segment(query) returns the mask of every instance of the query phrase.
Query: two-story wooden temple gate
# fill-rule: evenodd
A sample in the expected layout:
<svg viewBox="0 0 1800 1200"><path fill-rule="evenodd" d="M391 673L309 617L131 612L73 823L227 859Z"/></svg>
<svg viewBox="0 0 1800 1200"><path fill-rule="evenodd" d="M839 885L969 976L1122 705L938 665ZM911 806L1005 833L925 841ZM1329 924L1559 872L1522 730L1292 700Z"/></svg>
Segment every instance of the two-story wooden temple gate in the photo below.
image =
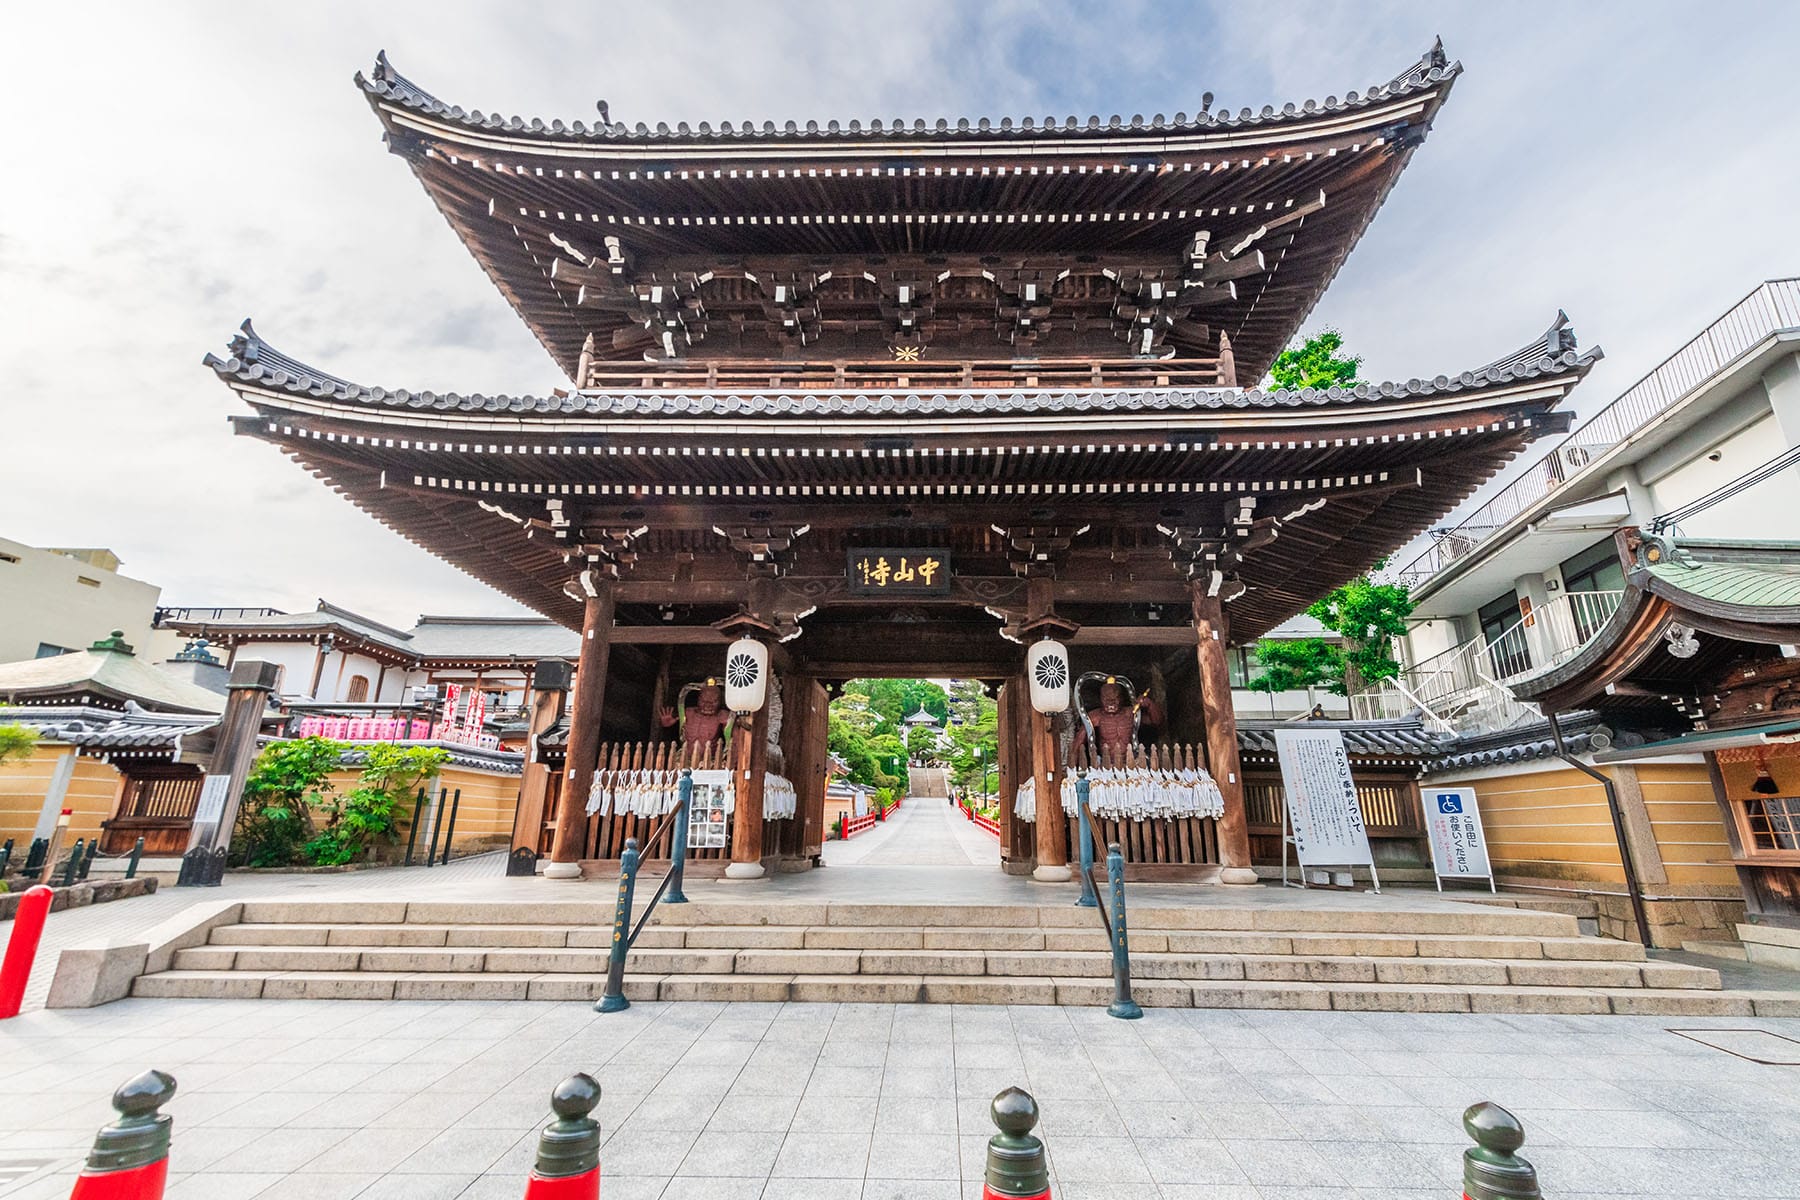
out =
<svg viewBox="0 0 1800 1200"><path fill-rule="evenodd" d="M239 432L268 441L393 529L525 604L583 631L572 694L541 687L518 824L521 862L546 852L559 868L616 855L645 802L611 775L670 772L660 710L680 706L687 685L722 673L728 640L747 631L772 646L783 725L772 739L770 709L739 718L727 764L738 783L728 844L698 850L745 866L804 861L820 844L826 697L842 679L883 674L977 678L999 687L1007 861L1052 877L1069 853L1062 821L1013 821L1011 797L1028 778L1049 813L1069 754L1055 724L1028 704L1021 675L1029 643L1053 633L1068 645L1073 672L1123 675L1167 700L1159 741L1217 781L1220 816L1184 827L1116 830L1140 863L1247 881L1249 849L1225 656L1428 528L1535 438L1568 425L1556 408L1592 363L1563 321L1498 362L1451 376L1311 391L1246 390L1291 339L1420 143L1460 69L1437 47L1387 84L1299 106L1110 120L663 126L509 120L444 104L379 62L360 84L396 152L574 385L539 398L400 391L355 385L280 354L246 325L213 369L253 411L233 418ZM763 821L771 740L793 789L793 819Z"/></svg>

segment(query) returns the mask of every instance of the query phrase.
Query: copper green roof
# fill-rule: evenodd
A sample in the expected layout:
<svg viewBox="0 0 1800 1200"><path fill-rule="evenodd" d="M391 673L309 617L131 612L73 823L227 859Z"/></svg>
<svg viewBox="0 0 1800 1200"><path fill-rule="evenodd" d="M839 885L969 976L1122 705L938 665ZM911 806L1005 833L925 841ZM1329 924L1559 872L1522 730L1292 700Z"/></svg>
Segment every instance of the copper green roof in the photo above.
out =
<svg viewBox="0 0 1800 1200"><path fill-rule="evenodd" d="M88 650L0 665L0 700L22 700L83 695L120 703L131 701L150 711L173 713L218 714L224 707L225 695L180 679L135 656L117 633Z"/></svg>
<svg viewBox="0 0 1800 1200"><path fill-rule="evenodd" d="M1796 546L1794 560L1787 563L1765 563L1703 562L1690 566L1674 561L1660 562L1645 568L1652 577L1682 592L1721 604L1747 608L1775 608L1800 607L1800 546Z"/></svg>

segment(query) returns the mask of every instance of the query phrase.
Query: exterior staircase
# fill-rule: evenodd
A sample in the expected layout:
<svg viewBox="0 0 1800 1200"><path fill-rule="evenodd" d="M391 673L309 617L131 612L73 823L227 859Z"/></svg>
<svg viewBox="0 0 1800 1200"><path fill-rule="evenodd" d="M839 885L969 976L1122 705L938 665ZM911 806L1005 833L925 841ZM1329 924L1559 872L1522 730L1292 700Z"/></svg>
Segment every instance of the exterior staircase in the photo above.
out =
<svg viewBox="0 0 1800 1200"><path fill-rule="evenodd" d="M908 766L908 798L947 798L949 794L948 779L945 769L941 767L929 767Z"/></svg>
<svg viewBox="0 0 1800 1200"><path fill-rule="evenodd" d="M1140 907L1130 913L1134 994L1144 1006L1516 1013L1800 1016L1800 993L1725 993L1712 969L1649 960L1636 944L1579 935L1573 915L1472 905L1467 911L1305 909L1287 907ZM1071 907L788 903L756 905L707 902L660 908L627 960L626 996L639 1000L771 1001L1097 1005L1112 998L1107 939L1092 912ZM601 992L611 934L611 904L591 902L514 903L272 901L243 903L237 922L214 926L205 943L174 951L170 969L137 977L131 994L146 997L594 1000Z"/></svg>

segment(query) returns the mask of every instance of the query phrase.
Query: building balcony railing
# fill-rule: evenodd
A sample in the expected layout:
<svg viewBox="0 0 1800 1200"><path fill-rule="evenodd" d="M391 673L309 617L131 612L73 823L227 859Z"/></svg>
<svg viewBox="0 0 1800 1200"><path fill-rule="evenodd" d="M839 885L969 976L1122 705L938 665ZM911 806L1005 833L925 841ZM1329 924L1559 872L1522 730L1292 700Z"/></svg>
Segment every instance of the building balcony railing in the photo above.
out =
<svg viewBox="0 0 1800 1200"><path fill-rule="evenodd" d="M1011 358L986 360L963 359L894 361L724 359L629 363L599 360L590 363L583 384L585 390L767 390L959 389L972 390L1039 388L1070 390L1094 388L1215 388L1236 386L1235 371L1229 360L1214 358L1106 358L1032 359Z"/></svg>
<svg viewBox="0 0 1800 1200"><path fill-rule="evenodd" d="M1536 708L1516 699L1506 685L1524 676L1564 662L1578 653L1609 620L1622 601L1623 591L1580 591L1563 593L1490 639L1479 636L1402 671L1399 678L1351 696L1352 711L1358 718L1395 717L1419 711L1431 726L1469 734L1502 729L1542 716Z"/></svg>
<svg viewBox="0 0 1800 1200"><path fill-rule="evenodd" d="M222 622L252 618L274 617L286 615L282 610L271 607L235 606L220 607L162 607L157 609L154 616L153 625L159 629L171 622Z"/></svg>
<svg viewBox="0 0 1800 1200"><path fill-rule="evenodd" d="M1583 476L1602 456L1700 388L1774 334L1800 331L1800 278L1768 280L1554 447L1550 454L1535 463L1455 526L1430 531L1434 543L1398 572L1398 581L1416 589L1453 562L1471 556L1483 542L1573 479Z"/></svg>

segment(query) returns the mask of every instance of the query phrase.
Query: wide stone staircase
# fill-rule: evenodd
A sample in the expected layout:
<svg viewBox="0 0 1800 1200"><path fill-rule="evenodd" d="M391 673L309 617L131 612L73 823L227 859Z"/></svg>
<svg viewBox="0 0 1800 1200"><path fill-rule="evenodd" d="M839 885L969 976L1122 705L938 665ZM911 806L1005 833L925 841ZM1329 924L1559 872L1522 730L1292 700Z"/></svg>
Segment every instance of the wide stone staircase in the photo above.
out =
<svg viewBox="0 0 1800 1200"><path fill-rule="evenodd" d="M1288 907L1145 907L1130 911L1135 998L1146 1006L1518 1013L1700 1015L1800 1015L1800 994L1725 992L1712 969L1650 960L1636 944L1579 935L1574 917L1550 912L1483 908L1394 911ZM660 907L630 954L624 989L635 1000L906 1002L1099 1005L1112 998L1111 961L1106 937L1094 912L1069 906L824 903L704 903ZM217 924L201 944L174 951L170 969L137 977L132 994L147 997L592 1000L601 993L611 935L612 905L593 902L518 903L245 901L235 923Z"/></svg>

